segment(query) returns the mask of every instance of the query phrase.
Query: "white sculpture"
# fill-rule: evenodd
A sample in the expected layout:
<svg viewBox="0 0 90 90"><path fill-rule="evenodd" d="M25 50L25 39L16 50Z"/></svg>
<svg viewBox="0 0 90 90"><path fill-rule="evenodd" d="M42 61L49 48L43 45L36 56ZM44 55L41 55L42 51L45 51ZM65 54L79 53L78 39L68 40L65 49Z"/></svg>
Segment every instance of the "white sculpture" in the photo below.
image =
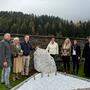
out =
<svg viewBox="0 0 90 90"><path fill-rule="evenodd" d="M47 53L49 52L44 49L40 49L42 48L37 47L35 52L34 53L34 66L37 71L41 73L47 73L45 74L54 73L57 71L56 66L54 60L54 58L49 55L51 54Z"/></svg>

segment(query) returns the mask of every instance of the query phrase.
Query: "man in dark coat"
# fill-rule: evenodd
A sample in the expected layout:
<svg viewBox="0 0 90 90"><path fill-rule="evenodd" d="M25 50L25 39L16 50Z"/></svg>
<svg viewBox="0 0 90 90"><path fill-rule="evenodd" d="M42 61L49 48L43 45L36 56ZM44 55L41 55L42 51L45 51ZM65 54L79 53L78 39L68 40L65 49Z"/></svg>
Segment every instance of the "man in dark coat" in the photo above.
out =
<svg viewBox="0 0 90 90"><path fill-rule="evenodd" d="M29 41L30 39L29 40L29 35L25 35L24 40L25 41L21 43L21 48L23 51L23 66L24 64L22 75L24 75L28 76L29 74L29 69L30 57L30 53L33 49Z"/></svg>
<svg viewBox="0 0 90 90"><path fill-rule="evenodd" d="M71 53L73 65L73 74L78 74L79 66L79 62L81 54L80 46L78 44L76 39L75 41L74 39L73 44L71 48Z"/></svg>
<svg viewBox="0 0 90 90"><path fill-rule="evenodd" d="M85 44L83 52L83 57L85 58L84 67L84 72L86 77L90 77L90 35L88 38L88 42Z"/></svg>

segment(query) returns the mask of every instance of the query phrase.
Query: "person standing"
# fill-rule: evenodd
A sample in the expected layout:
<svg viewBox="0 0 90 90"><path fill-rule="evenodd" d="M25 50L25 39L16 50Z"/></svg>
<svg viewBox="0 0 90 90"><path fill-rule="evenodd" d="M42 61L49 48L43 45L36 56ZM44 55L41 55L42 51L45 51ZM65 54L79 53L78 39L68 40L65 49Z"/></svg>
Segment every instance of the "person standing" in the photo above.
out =
<svg viewBox="0 0 90 90"><path fill-rule="evenodd" d="M83 52L83 57L85 58L84 67L84 72L86 77L90 77L90 35L88 38L88 42L85 44Z"/></svg>
<svg viewBox="0 0 90 90"><path fill-rule="evenodd" d="M0 54L0 61L2 69L1 82L1 83L5 83L6 87L8 87L10 90L11 87L9 79L10 75L11 68L12 64L11 57L12 53L11 44L11 35L8 33L7 32L4 36L4 38L1 42L0 49L1 47L0 51L1 49Z"/></svg>
<svg viewBox="0 0 90 90"><path fill-rule="evenodd" d="M32 46L31 45L29 39L30 41L29 36L30 35L25 35L24 40L21 44L21 48L23 51L23 66L24 64L22 75L24 75L28 76L29 74L29 68L30 58L30 54L31 50L33 50Z"/></svg>
<svg viewBox="0 0 90 90"><path fill-rule="evenodd" d="M46 49L54 59L57 67L56 57L59 53L59 49L58 44L59 43L55 42L55 38L53 36L52 38Z"/></svg>
<svg viewBox="0 0 90 90"><path fill-rule="evenodd" d="M62 61L63 59L64 71L65 73L69 73L70 71L70 62L71 50L71 42L69 38L67 38L62 45L61 51Z"/></svg>
<svg viewBox="0 0 90 90"><path fill-rule="evenodd" d="M20 79L21 71L22 73L23 67L22 58L23 52L21 48L20 42L18 37L16 37L13 39L12 52L14 60L13 65L13 71L14 75L13 80L14 82L16 79Z"/></svg>
<svg viewBox="0 0 90 90"><path fill-rule="evenodd" d="M78 44L76 39L75 41L74 39L73 44L71 48L71 53L73 66L73 74L78 74L79 66L79 62L81 54L80 46Z"/></svg>

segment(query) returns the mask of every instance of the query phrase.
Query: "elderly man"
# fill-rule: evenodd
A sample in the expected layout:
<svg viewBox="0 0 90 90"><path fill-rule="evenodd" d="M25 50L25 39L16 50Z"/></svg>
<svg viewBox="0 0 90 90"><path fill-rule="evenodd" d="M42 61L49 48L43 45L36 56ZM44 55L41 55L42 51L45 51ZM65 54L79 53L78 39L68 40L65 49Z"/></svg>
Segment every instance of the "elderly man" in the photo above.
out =
<svg viewBox="0 0 90 90"><path fill-rule="evenodd" d="M12 88L11 87L9 80L10 73L11 69L11 63L12 65L11 58L11 53L12 55L11 48L11 44L10 39L11 41L11 35L8 33L4 35L4 39L2 40L0 44L1 44L0 47L0 64L2 65L0 65L2 69L1 82L1 83L5 83L5 84L8 88Z"/></svg>

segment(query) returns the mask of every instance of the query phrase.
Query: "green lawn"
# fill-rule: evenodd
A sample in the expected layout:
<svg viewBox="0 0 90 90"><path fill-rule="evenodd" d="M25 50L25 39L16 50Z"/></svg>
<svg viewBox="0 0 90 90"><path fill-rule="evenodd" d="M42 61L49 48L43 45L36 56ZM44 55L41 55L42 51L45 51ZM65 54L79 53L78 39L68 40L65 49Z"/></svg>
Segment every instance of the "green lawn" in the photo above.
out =
<svg viewBox="0 0 90 90"><path fill-rule="evenodd" d="M24 78L26 77L22 78L19 80L13 82L12 80L11 84L13 87L20 83L21 82L27 78ZM0 84L0 90L10 90L7 88L6 87L4 84Z"/></svg>
<svg viewBox="0 0 90 90"><path fill-rule="evenodd" d="M28 78L26 77L21 77L21 79L20 80L12 81L12 79L13 75L11 74L10 78L10 82L13 87L17 85L26 79ZM6 85L0 83L0 90L10 90L4 86ZM30 73L30 76L34 74L36 72L34 71ZM1 75L1 69L0 71L0 77Z"/></svg>

